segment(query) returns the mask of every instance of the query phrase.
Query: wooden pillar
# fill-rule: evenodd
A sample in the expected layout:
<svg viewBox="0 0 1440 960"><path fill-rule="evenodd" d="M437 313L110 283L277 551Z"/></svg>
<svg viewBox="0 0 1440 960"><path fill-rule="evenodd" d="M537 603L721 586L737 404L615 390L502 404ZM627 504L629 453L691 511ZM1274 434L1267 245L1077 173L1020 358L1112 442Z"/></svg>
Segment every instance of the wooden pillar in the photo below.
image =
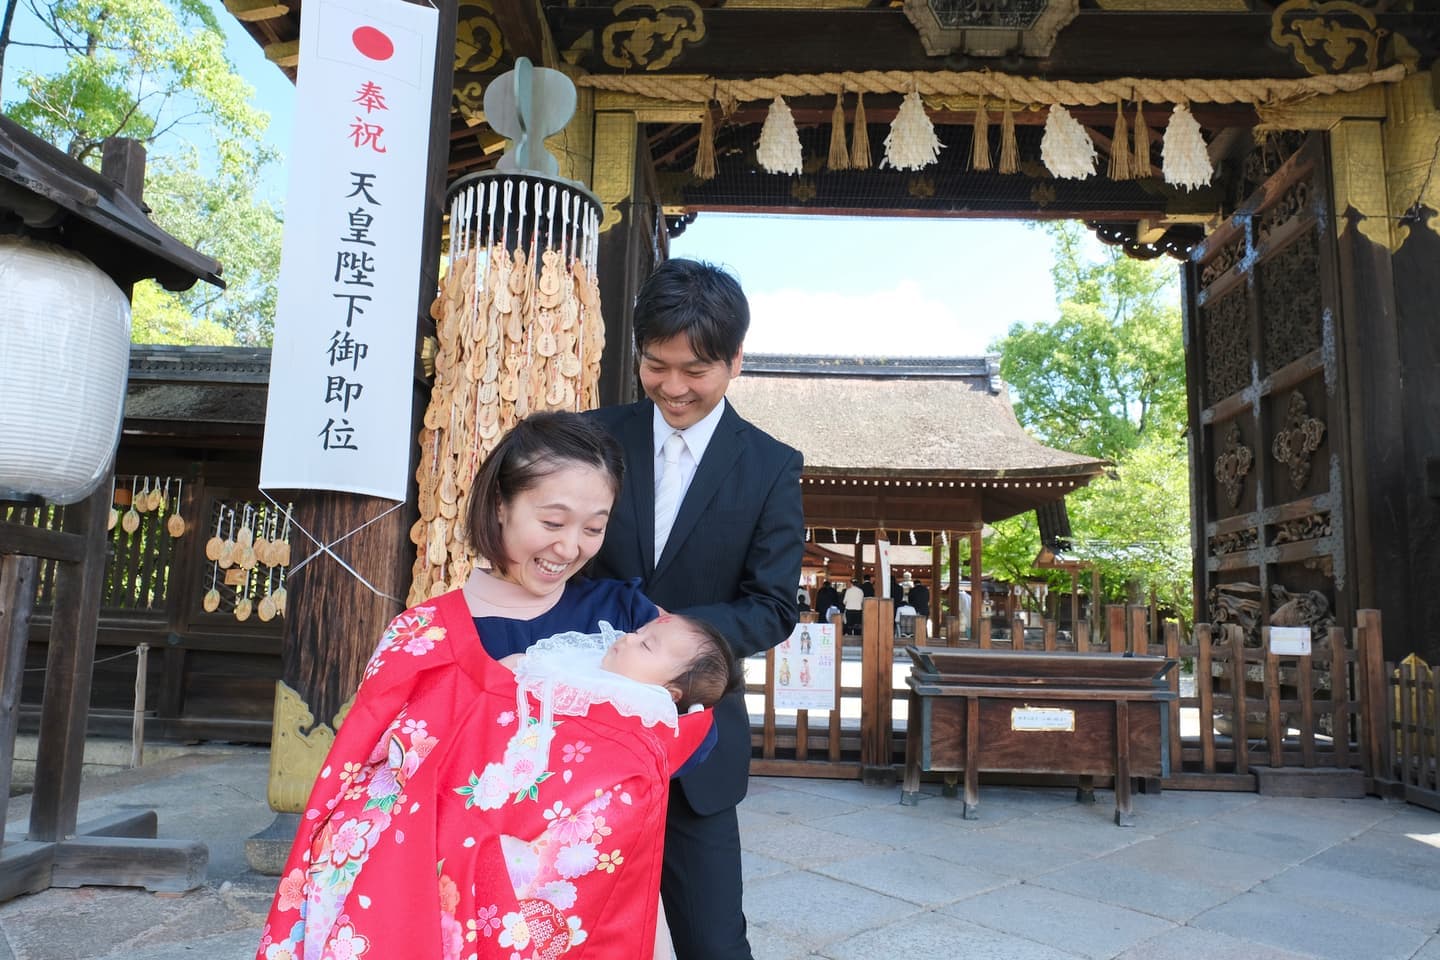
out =
<svg viewBox="0 0 1440 960"><path fill-rule="evenodd" d="M959 583L961 578L961 569L958 537L953 531L948 534L949 544L949 562L951 579L948 594L949 611L952 617L958 617L961 606ZM958 641L957 637L950 640L952 644ZM972 621L970 628L973 632L974 626Z"/></svg>
<svg viewBox="0 0 1440 960"><path fill-rule="evenodd" d="M1102 594L1101 587L1101 575L1098 566L1092 566L1091 573L1090 610L1090 637L1095 638L1100 637L1100 610Z"/></svg>
<svg viewBox="0 0 1440 960"><path fill-rule="evenodd" d="M1079 618L1078 575L1078 568L1072 568L1070 572L1071 590L1071 632L1072 636L1078 628Z"/></svg>
<svg viewBox="0 0 1440 960"><path fill-rule="evenodd" d="M970 534L971 560L971 571L970 575L971 589L970 603L971 607L971 636L978 636L977 628L983 619L983 575L982 552L982 530L976 530Z"/></svg>
<svg viewBox="0 0 1440 960"><path fill-rule="evenodd" d="M605 344L601 362L599 393L601 406L633 401L640 395L636 378L632 320L633 303L641 285L668 255L668 243L659 206L648 189L654 178L648 149L640 149L642 129L632 111L596 111L594 120L592 189L602 205L602 215L597 271L605 329Z"/></svg>
<svg viewBox="0 0 1440 960"><path fill-rule="evenodd" d="M1345 575L1351 590L1336 586L1336 616L1343 623L1353 615L1347 604L1384 610L1393 641L1386 658L1398 660L1415 647L1410 637L1427 631L1410 621L1407 575L1415 553L1411 545L1428 539L1410 524L1409 505L1419 508L1424 500L1407 498L1406 449L1424 435L1419 425L1407 440L1407 419L1430 419L1405 403L1405 384L1411 379L1424 381L1427 360L1433 370L1434 352L1426 354L1426 344L1400 340L1391 252L1393 214L1384 173L1386 156L1380 119L1344 119L1329 128L1340 311L1336 351L1346 401L1344 425L1331 424L1332 445L1340 447L1342 482L1349 485L1351 554L1356 567ZM1413 203L1415 187L1407 185L1397 205Z"/></svg>
<svg viewBox="0 0 1440 960"><path fill-rule="evenodd" d="M0 811L8 802L12 778L15 740L18 727L24 662L37 583L39 562L36 557L0 554Z"/></svg>
<svg viewBox="0 0 1440 960"><path fill-rule="evenodd" d="M894 607L890 600L876 597L865 599L862 609L862 685L861 752L862 776L866 783L891 782L894 776L890 753L893 730L893 649Z"/></svg>
<svg viewBox="0 0 1440 960"><path fill-rule="evenodd" d="M935 625L935 629L932 633L938 634L944 621L942 609L944 597L941 587L941 558L938 533L931 531L931 564L929 589L930 605L929 617ZM957 638L947 637L947 642L953 644Z"/></svg>

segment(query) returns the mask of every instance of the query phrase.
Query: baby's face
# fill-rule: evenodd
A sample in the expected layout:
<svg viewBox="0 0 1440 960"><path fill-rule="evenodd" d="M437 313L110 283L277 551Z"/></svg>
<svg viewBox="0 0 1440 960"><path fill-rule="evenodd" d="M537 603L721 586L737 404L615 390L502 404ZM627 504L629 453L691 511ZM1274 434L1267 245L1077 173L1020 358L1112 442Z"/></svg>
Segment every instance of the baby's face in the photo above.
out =
<svg viewBox="0 0 1440 960"><path fill-rule="evenodd" d="M601 663L602 668L640 682L665 686L677 678L694 659L698 651L698 641L691 627L681 619L667 615L662 615L636 630L619 636L605 654Z"/></svg>

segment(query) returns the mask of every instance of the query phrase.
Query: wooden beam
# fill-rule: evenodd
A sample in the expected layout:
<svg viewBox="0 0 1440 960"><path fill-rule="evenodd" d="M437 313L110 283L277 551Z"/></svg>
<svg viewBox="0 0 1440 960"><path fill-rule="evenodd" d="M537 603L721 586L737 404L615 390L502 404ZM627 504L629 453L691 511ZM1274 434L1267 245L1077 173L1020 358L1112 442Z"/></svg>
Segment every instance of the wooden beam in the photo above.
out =
<svg viewBox="0 0 1440 960"><path fill-rule="evenodd" d="M561 62L554 40L537 0L492 0L494 19L502 34L505 52L511 59L526 56L537 66L555 67Z"/></svg>
<svg viewBox="0 0 1440 960"><path fill-rule="evenodd" d="M290 12L290 7L282 3L278 3L273 0L225 0L225 8L238 20L245 22L253 22L273 19L285 16Z"/></svg>
<svg viewBox="0 0 1440 960"><path fill-rule="evenodd" d="M47 530L16 523L0 524L0 554L15 554L76 563L84 557L84 541L75 534L61 531Z"/></svg>
<svg viewBox="0 0 1440 960"><path fill-rule="evenodd" d="M283 68L292 68L298 66L299 56L299 39L268 44L264 48L264 53L267 59Z"/></svg>

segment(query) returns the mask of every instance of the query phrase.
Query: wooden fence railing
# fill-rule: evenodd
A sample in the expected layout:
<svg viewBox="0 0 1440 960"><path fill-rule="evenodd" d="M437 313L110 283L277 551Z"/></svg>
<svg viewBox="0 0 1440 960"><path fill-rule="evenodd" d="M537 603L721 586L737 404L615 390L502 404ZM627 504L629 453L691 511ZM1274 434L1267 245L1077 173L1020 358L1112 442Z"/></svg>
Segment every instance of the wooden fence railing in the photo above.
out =
<svg viewBox="0 0 1440 960"><path fill-rule="evenodd" d="M1395 782L1394 792L1410 802L1440 811L1440 774L1436 771L1440 758L1440 668L1432 667L1413 654L1398 665L1385 664L1390 696L1386 698L1389 722L1386 727L1391 747L1386 772Z"/></svg>
<svg viewBox="0 0 1440 960"><path fill-rule="evenodd" d="M1178 623L1162 621L1151 607L1118 605L1105 608L1100 635L1091 638L1083 622L1073 634L1060 631L1053 621L1030 627L1018 621L1004 638L994 637L985 622L973 637L959 639L954 646L1051 651L1107 651L1165 655L1184 665L1166 678L1176 698L1170 702L1167 732L1171 774L1162 785L1180 789L1256 790L1256 770L1306 771L1319 777L1329 771L1353 784L1360 777L1373 792L1393 743L1408 744L1390 765L1416 790L1435 790L1436 672L1418 664L1404 665L1389 684L1406 684L1411 696L1395 695L1396 720L1385 723L1389 671L1382 661L1379 614L1362 610L1354 630L1331 628L1306 657L1270 654L1268 629L1261 630L1261 646L1248 647L1238 626L1199 624L1185 638ZM819 725L804 711L789 714L774 709L775 658L768 657L764 681L752 684L751 693L764 695L754 738L753 772L764 775L870 777L904 761L906 657L897 657L889 601L867 601L861 645L835 664L839 706Z"/></svg>

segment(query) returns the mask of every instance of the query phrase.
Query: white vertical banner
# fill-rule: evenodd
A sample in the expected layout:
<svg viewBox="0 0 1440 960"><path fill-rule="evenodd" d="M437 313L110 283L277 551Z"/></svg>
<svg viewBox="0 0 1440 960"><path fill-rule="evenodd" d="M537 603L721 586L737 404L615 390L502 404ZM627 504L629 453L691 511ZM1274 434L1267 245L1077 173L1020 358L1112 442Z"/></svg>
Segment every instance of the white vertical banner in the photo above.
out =
<svg viewBox="0 0 1440 960"><path fill-rule="evenodd" d="M308 0L302 7L298 80L260 487L268 489L324 489L403 500L408 482L416 314L438 17L435 8L394 0Z"/></svg>

